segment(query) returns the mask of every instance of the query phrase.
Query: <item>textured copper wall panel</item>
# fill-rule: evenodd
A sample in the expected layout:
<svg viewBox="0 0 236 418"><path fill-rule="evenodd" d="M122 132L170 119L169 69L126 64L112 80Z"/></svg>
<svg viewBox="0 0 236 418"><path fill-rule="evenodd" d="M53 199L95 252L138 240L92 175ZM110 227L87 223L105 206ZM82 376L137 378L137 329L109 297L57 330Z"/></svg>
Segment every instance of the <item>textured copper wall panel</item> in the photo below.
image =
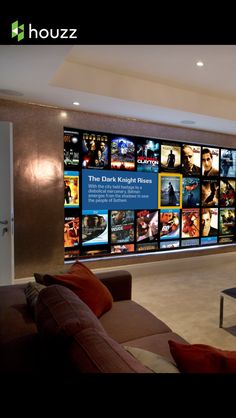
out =
<svg viewBox="0 0 236 418"><path fill-rule="evenodd" d="M81 129L98 130L108 132L164 138L190 142L203 143L232 147L236 147L236 136L195 130L138 121L130 121L125 119L76 111L67 111L67 117L62 117L61 110L38 106L24 104L12 101L0 100L0 120L13 121L14 143L14 199L15 221L15 273L17 278L32 276L34 271L51 272L65 269L64 264L63 233L64 200L63 165L63 126ZM113 266L114 261L107 259L91 263L92 268ZM122 265L129 264L130 258L122 260ZM137 262L139 257L135 257L133 262Z"/></svg>

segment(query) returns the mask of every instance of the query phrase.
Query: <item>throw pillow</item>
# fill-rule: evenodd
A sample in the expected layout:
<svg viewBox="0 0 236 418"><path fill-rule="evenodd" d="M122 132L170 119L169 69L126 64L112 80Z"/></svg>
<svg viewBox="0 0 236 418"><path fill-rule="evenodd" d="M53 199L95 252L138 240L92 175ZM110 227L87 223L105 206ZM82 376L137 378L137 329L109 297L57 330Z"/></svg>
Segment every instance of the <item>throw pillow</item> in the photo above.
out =
<svg viewBox="0 0 236 418"><path fill-rule="evenodd" d="M152 370L153 372L158 373L180 373L180 372L176 366L171 362L165 358L152 352L150 352L146 350L135 347L128 346L124 346L124 348L145 366Z"/></svg>
<svg viewBox="0 0 236 418"><path fill-rule="evenodd" d="M41 284L46 285L45 280L45 274L47 273L36 273L38 272L34 273L34 277L36 282ZM57 274L63 274L67 272L65 271L53 271L46 274L54 275Z"/></svg>
<svg viewBox="0 0 236 418"><path fill-rule="evenodd" d="M124 349L120 344L107 335L99 320L95 316L86 304L70 290L64 286L54 285L47 287L40 292L36 308L36 324L49 358L53 363L58 360L57 367L60 367L65 364L67 377L71 375L77 377L77 372L90 373L150 373L149 369L145 367L128 353Z"/></svg>
<svg viewBox="0 0 236 418"><path fill-rule="evenodd" d="M44 281L46 285L50 285L55 284L63 285L67 287L71 290L86 303L97 317L99 317L104 313L111 309L113 300L110 292L106 287L93 273L89 274L86 270L84 275L82 269L80 273L69 273L61 275L53 275L55 276L47 275L44 276Z"/></svg>
<svg viewBox="0 0 236 418"><path fill-rule="evenodd" d="M45 337L54 337L58 336L63 339L66 339L87 328L94 328L101 331L105 331L101 324L101 323L88 306L73 292L65 286L57 285L50 285L52 286L47 286L40 292L36 306L35 313L36 311L36 324L39 332Z"/></svg>
<svg viewBox="0 0 236 418"><path fill-rule="evenodd" d="M71 265L68 271L61 271L45 273L34 273L34 275L36 282L41 284L46 285L45 278L46 274L48 274L52 276L64 274L75 274L81 276L79 277L87 278L91 278L91 277L97 280L97 276L85 265L82 263L78 261L77 261Z"/></svg>
<svg viewBox="0 0 236 418"><path fill-rule="evenodd" d="M34 273L34 275L36 282L40 284L45 285L44 278L44 274L40 273Z"/></svg>
<svg viewBox="0 0 236 418"><path fill-rule="evenodd" d="M97 280L98 280L95 274L84 264L78 261L77 261L71 265L68 271L68 273L75 274L81 276L85 278L91 278L91 277Z"/></svg>
<svg viewBox="0 0 236 418"><path fill-rule="evenodd" d="M35 309L36 303L38 299L39 294L42 289L46 287L46 286L43 285L38 283L33 282L29 282L24 290L26 298L27 304L34 318L35 314Z"/></svg>
<svg viewBox="0 0 236 418"><path fill-rule="evenodd" d="M176 341L168 340L171 353L178 367L181 372L190 373L236 373L236 351L229 351L216 348L208 345L200 344L190 344L188 345L175 342Z"/></svg>

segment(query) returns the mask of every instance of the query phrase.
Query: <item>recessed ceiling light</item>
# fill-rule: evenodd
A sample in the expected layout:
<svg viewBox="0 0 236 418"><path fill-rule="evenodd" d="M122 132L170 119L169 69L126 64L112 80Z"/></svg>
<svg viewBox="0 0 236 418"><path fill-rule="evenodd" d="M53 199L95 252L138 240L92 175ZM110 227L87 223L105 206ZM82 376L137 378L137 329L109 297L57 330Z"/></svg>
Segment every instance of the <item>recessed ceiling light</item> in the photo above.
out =
<svg viewBox="0 0 236 418"><path fill-rule="evenodd" d="M20 92L14 90L8 89L0 89L0 94L2 94L12 96L23 96L24 94Z"/></svg>
<svg viewBox="0 0 236 418"><path fill-rule="evenodd" d="M79 106L80 104L80 103L76 101L72 103L74 104L72 105Z"/></svg>
<svg viewBox="0 0 236 418"><path fill-rule="evenodd" d="M189 125L191 125L196 123L196 122L192 120L183 120L179 122L182 124Z"/></svg>
<svg viewBox="0 0 236 418"><path fill-rule="evenodd" d="M204 65L203 61L199 60L200 61L197 61L196 65L199 67L203 67Z"/></svg>

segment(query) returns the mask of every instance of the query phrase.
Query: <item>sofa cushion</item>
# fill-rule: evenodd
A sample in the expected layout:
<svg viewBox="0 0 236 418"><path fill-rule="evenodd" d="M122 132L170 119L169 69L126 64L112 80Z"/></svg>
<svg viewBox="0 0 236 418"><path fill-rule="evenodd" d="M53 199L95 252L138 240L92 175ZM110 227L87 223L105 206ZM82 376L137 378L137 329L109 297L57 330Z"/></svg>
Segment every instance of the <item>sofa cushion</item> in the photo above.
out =
<svg viewBox="0 0 236 418"><path fill-rule="evenodd" d="M180 372L173 362L170 361L162 356L146 350L135 347L128 346L124 346L124 348L146 367L147 367L155 373L180 373Z"/></svg>
<svg viewBox="0 0 236 418"><path fill-rule="evenodd" d="M68 352L68 356L70 363L70 368L73 375L79 372L86 373L151 373L150 369L146 368L141 362L137 360L130 354L119 344L106 334L106 333L93 328L87 328L73 336L73 341L70 346Z"/></svg>
<svg viewBox="0 0 236 418"><path fill-rule="evenodd" d="M88 306L70 290L64 286L57 285L53 285L47 287L40 292L36 306L36 322L38 330L43 336L49 336L51 337L59 335L64 336L64 338L71 336L88 327L93 327L101 331L104 330L100 322L92 312Z"/></svg>
<svg viewBox="0 0 236 418"><path fill-rule="evenodd" d="M178 343L174 341L170 340L169 343L171 353L175 360L177 365L181 372L190 373L236 373L236 351L232 351L222 350L208 345L200 344L191 344L187 345Z"/></svg>
<svg viewBox="0 0 236 418"><path fill-rule="evenodd" d="M100 321L107 332L110 336L120 343L123 343L130 340L154 334L169 332L171 331L169 327L140 305L133 301L120 301L113 303L112 309L100 317Z"/></svg>
<svg viewBox="0 0 236 418"><path fill-rule="evenodd" d="M172 356L170 351L168 342L170 339L178 342L187 344L187 343L183 338L176 334L172 332L167 332L159 334L151 335L136 339L128 341L125 344L129 346L135 347L147 350L160 355L171 361L175 363L173 356Z"/></svg>
<svg viewBox="0 0 236 418"><path fill-rule="evenodd" d="M99 317L104 313L110 309L111 309L113 300L112 296L110 292L107 288L94 274L90 269L80 262L75 262L70 268L68 272L63 274L57 275L42 274L36 273L34 274L36 281L47 286L49 285L56 284L63 285L69 288L87 304L97 317Z"/></svg>

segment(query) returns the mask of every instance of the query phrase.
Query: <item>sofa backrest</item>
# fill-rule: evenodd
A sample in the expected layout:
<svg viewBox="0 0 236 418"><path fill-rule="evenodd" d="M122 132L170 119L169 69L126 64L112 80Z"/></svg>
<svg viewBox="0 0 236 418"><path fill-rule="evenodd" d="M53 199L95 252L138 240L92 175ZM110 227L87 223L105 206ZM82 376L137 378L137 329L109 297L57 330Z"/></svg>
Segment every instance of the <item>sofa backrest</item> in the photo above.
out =
<svg viewBox="0 0 236 418"><path fill-rule="evenodd" d="M53 285L44 289L40 292L36 307L36 322L39 332L46 344L50 343L50 351L54 345L56 351L60 350L62 355L66 357L69 373L73 374L78 372L87 373L150 373L149 369L145 367L131 355L119 344L110 337L107 334L100 322L87 305L69 289L63 286L57 285Z"/></svg>

